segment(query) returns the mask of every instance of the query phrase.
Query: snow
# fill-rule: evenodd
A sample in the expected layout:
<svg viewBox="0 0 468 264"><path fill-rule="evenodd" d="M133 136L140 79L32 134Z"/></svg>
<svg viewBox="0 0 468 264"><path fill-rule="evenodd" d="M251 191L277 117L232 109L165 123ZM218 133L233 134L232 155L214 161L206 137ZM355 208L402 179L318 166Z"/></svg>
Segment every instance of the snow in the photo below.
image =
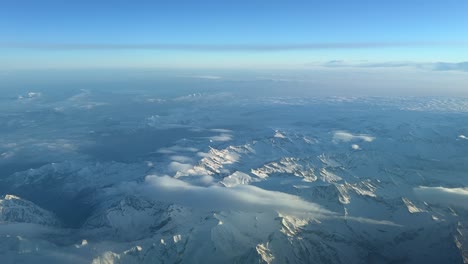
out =
<svg viewBox="0 0 468 264"><path fill-rule="evenodd" d="M412 213L416 213L425 212L425 211L417 207L407 198L403 197L402 199L405 204L407 207L409 212Z"/></svg>
<svg viewBox="0 0 468 264"><path fill-rule="evenodd" d="M355 144L352 144L351 147L353 150L360 150L361 149L359 145Z"/></svg>
<svg viewBox="0 0 468 264"><path fill-rule="evenodd" d="M177 243L182 240L182 236L179 234L175 235L174 234L173 239L174 243Z"/></svg>
<svg viewBox="0 0 468 264"><path fill-rule="evenodd" d="M236 172L224 178L220 183L227 187L232 187L241 184L249 184L254 181L249 175L238 171L236 171Z"/></svg>
<svg viewBox="0 0 468 264"><path fill-rule="evenodd" d="M47 211L31 202L14 195L6 194L0 201L0 223L4 222L9 223L29 223L52 226L59 226L60 222L53 213Z"/></svg>
<svg viewBox="0 0 468 264"><path fill-rule="evenodd" d="M0 258L7 262L114 263L301 263L400 262L404 260L416 263L463 263L467 258L467 163L465 141L467 102L459 99L337 97L333 98L234 98L230 95L196 91L171 97L158 95L154 90L126 94L88 91L75 93L63 100L44 101L45 97L23 95L23 100L10 99L17 108L3 107L1 112L0 165L6 171L0 181L3 196L0 200Z"/></svg>
<svg viewBox="0 0 468 264"><path fill-rule="evenodd" d="M275 134L274 137L277 138L281 138L285 139L286 137L286 136L277 130L276 132L275 130Z"/></svg>
<svg viewBox="0 0 468 264"><path fill-rule="evenodd" d="M81 243L74 246L77 248L79 248L86 247L88 245L88 241L84 239L83 239Z"/></svg>
<svg viewBox="0 0 468 264"><path fill-rule="evenodd" d="M259 255L260 255L262 260L266 263L268 264L273 263L273 262L275 258L271 251L270 251L268 247L268 243L264 244L259 244L256 246L256 250Z"/></svg>

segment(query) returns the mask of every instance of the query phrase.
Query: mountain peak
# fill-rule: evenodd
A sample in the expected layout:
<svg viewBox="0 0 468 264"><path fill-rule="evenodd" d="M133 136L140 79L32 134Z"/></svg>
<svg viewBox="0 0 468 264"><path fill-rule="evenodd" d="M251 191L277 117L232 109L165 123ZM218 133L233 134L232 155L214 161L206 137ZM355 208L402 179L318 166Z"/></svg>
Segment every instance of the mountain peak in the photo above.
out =
<svg viewBox="0 0 468 264"><path fill-rule="evenodd" d="M49 225L54 226L59 225L59 221L54 214L40 207L29 201L14 195L6 194L0 200L0 222L17 223L31 223L45 225Z"/></svg>

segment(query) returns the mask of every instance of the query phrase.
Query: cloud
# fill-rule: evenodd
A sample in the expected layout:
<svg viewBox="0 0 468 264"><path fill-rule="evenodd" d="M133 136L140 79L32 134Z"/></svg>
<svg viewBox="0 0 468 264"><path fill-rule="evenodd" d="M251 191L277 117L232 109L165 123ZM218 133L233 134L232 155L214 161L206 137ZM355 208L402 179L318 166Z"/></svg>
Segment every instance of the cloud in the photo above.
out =
<svg viewBox="0 0 468 264"><path fill-rule="evenodd" d="M357 134L355 135L351 133L344 131L336 131L333 136L333 142L337 143L340 142L360 141L371 142L375 140L375 137L369 136L371 135L361 134Z"/></svg>
<svg viewBox="0 0 468 264"><path fill-rule="evenodd" d="M169 166L170 169L175 172L181 172L185 173L193 169L193 165L185 163L177 162L178 161L174 161L170 163Z"/></svg>
<svg viewBox="0 0 468 264"><path fill-rule="evenodd" d="M197 51L210 52L243 51L277 51L300 50L315 50L338 49L358 49L381 48L404 47L439 46L462 46L468 43L461 41L444 42L426 41L424 42L326 42L304 43L270 44L198 44L163 43L143 44L120 44L98 43L8 43L4 42L0 44L0 48L14 48L29 49L52 50L178 50Z"/></svg>
<svg viewBox="0 0 468 264"><path fill-rule="evenodd" d="M32 100L36 98L38 98L42 96L42 93L38 92L29 92L25 95L20 95L18 96L18 100Z"/></svg>
<svg viewBox="0 0 468 264"><path fill-rule="evenodd" d="M175 156L171 156L170 159L177 162L185 163L189 163L193 162L193 159L189 157L185 156L177 155L173 155Z"/></svg>
<svg viewBox="0 0 468 264"><path fill-rule="evenodd" d="M368 218L360 217L353 217L345 216L347 217L343 217L343 219L350 220L365 224L380 225L393 226L397 227L401 227L401 225L395 223L390 221L384 220L376 220Z"/></svg>
<svg viewBox="0 0 468 264"><path fill-rule="evenodd" d="M193 78L201 79L214 80L218 80L223 78L221 76L209 75L201 75L199 76L193 76Z"/></svg>
<svg viewBox="0 0 468 264"><path fill-rule="evenodd" d="M205 158L206 157L210 157L210 153L206 152L197 152L197 156L200 157Z"/></svg>
<svg viewBox="0 0 468 264"><path fill-rule="evenodd" d="M398 68L409 67L417 69L429 70L436 71L459 71L468 72L468 62L455 62L457 63L447 62L426 63L418 62L397 62L393 61L387 62L368 62L358 61L358 62L338 60L333 60L323 63L319 64L315 63L307 64L310 66L318 66L330 68Z"/></svg>
<svg viewBox="0 0 468 264"><path fill-rule="evenodd" d="M227 99L232 97L232 94L226 92L223 92L219 93L207 93L209 94L203 93L195 93L183 96L178 97L173 99L174 102L190 102L194 103L201 102L205 103L206 102L211 102L215 101L218 102L223 99Z"/></svg>
<svg viewBox="0 0 468 264"><path fill-rule="evenodd" d="M468 72L468 62L450 63L443 62L439 62L434 64L434 70L441 71L461 71Z"/></svg>
<svg viewBox="0 0 468 264"><path fill-rule="evenodd" d="M4 152L0 154L0 159L7 159L12 157L16 154L15 153L11 151L6 151L8 152Z"/></svg>
<svg viewBox="0 0 468 264"><path fill-rule="evenodd" d="M166 154L174 154L180 152L197 152L198 150L197 148L191 147L186 147L176 146L175 144L175 146L164 148L159 149L156 151L157 153Z"/></svg>
<svg viewBox="0 0 468 264"><path fill-rule="evenodd" d="M319 65L323 67L336 68L351 68L355 67L360 68L389 68L412 67L416 67L418 68L423 66L424 65L420 63L410 62L376 62L378 63L372 62L361 62L363 61L355 62L350 62L342 60L334 60L323 63ZM318 64L311 64L309 65L315 66Z"/></svg>
<svg viewBox="0 0 468 264"><path fill-rule="evenodd" d="M276 191L265 190L251 185L237 185L229 188L213 185L206 187L198 186L167 176L157 176L151 175L146 177L145 182L140 193L144 193L154 199L176 203L186 206L209 210L229 210L252 211L256 212L261 211L275 211L304 214L313 214L317 216L332 216L336 214L323 208L319 205L306 201L297 196L292 195Z"/></svg>
<svg viewBox="0 0 468 264"><path fill-rule="evenodd" d="M308 218L331 219L344 219L368 224L381 225L397 225L392 222L352 216L343 216L328 210L315 203L309 202L297 196L277 191L266 190L252 185L240 184L224 187L215 182L212 177L204 179L200 182L203 186L196 185L168 176L162 176L150 175L145 178L145 182L140 184L133 182L124 183L119 186L107 190L108 194L123 192L138 193L145 196L150 199L178 204L200 210L217 211L267 212L289 213L287 214Z"/></svg>
<svg viewBox="0 0 468 264"><path fill-rule="evenodd" d="M234 131L227 129L216 128L214 129L210 129L211 132L226 133L231 133Z"/></svg>
<svg viewBox="0 0 468 264"><path fill-rule="evenodd" d="M0 163L7 162L10 164L23 164L26 166L29 164L40 164L52 161L58 162L65 159L73 159L78 158L82 155L79 152L80 147L90 143L85 140L65 139L56 136L56 139L33 139L35 138L22 139L14 136L0 140ZM25 167L21 166L19 168L25 169Z"/></svg>
<svg viewBox="0 0 468 264"><path fill-rule="evenodd" d="M224 142L232 140L232 135L226 133L222 133L222 134L215 136L213 136L209 138L211 141L220 142Z"/></svg>
<svg viewBox="0 0 468 264"><path fill-rule="evenodd" d="M8 223L2 222L0 225L0 236L15 234L17 236L24 236L32 238L33 237L42 237L45 235L68 235L69 230L50 226L33 223Z"/></svg>
<svg viewBox="0 0 468 264"><path fill-rule="evenodd" d="M429 203L442 205L445 206L455 206L464 208L468 210L468 188L456 188L434 187L427 187L421 186L414 189L415 195L422 200Z"/></svg>

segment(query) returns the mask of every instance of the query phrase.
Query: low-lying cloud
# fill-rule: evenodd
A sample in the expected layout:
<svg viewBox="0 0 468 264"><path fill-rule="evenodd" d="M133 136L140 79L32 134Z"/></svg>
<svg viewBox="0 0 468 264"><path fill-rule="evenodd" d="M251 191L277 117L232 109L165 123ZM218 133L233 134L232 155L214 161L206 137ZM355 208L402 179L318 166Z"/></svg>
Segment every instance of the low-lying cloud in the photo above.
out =
<svg viewBox="0 0 468 264"><path fill-rule="evenodd" d="M308 64L311 66L319 66L329 68L388 68L411 68L424 70L441 71L459 71L468 72L468 62L432 62L428 63L418 62L400 62L396 61L382 62L352 62L340 60L332 60L324 63L316 64Z"/></svg>
<svg viewBox="0 0 468 264"><path fill-rule="evenodd" d="M212 141L219 142L224 142L232 140L232 135L226 133L222 133L222 134L210 137L209 139Z"/></svg>
<svg viewBox="0 0 468 264"><path fill-rule="evenodd" d="M434 70L443 71L463 71L468 72L468 62L450 63L443 62L439 62L434 65Z"/></svg>
<svg viewBox="0 0 468 264"><path fill-rule="evenodd" d="M333 136L333 142L337 143L342 142L361 141L367 142L371 142L375 140L375 137L365 134L353 134L346 131L336 131Z"/></svg>
<svg viewBox="0 0 468 264"><path fill-rule="evenodd" d="M186 206L210 210L221 210L260 211L276 211L303 214L312 214L315 216L336 215L334 213L321 207L321 206L304 200L297 196L275 191L266 190L250 185L239 185L229 188L213 185L206 187L198 186L167 176L157 176L151 175L146 177L145 183L142 187L142 192L154 199L176 203Z"/></svg>
<svg viewBox="0 0 468 264"><path fill-rule="evenodd" d="M464 208L468 210L468 188L456 188L434 187L427 187L421 186L414 189L414 191L417 197L424 201L432 204L436 204L446 206L455 206Z"/></svg>

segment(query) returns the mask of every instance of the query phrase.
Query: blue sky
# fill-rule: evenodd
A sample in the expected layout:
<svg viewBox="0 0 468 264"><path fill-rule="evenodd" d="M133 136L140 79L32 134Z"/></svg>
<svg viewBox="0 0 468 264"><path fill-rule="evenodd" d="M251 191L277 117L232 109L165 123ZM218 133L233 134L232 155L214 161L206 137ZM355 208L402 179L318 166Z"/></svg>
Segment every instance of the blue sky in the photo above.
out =
<svg viewBox="0 0 468 264"><path fill-rule="evenodd" d="M434 62L440 61L457 62L468 60L468 1L463 0L363 1L254 1L102 1L3 0L0 4L0 67L26 68L47 67L243 67L255 66L272 67L301 65L332 60L385 62L392 61Z"/></svg>

